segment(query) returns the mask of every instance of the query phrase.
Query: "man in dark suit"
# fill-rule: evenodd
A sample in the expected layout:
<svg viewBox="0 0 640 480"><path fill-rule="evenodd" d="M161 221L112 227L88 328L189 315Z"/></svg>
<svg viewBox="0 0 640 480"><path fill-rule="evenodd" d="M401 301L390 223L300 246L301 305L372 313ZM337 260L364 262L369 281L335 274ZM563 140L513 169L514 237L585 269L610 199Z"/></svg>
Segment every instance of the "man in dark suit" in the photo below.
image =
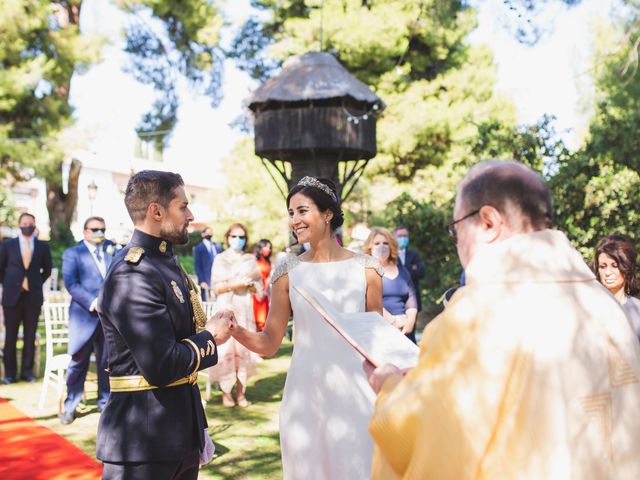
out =
<svg viewBox="0 0 640 480"><path fill-rule="evenodd" d="M407 270L410 274L413 283L416 291L418 313L421 309L421 290L419 284L425 275L425 266L417 251L409 249L409 232L406 226L399 225L394 230L394 235L398 243L398 260ZM415 342L415 325L408 337Z"/></svg>
<svg viewBox="0 0 640 480"><path fill-rule="evenodd" d="M235 324L231 311L220 311L207 322L195 285L181 267L173 251L173 244L185 244L188 240L187 228L193 217L189 209L182 179L178 174L145 170L132 176L126 188L125 204L135 227L130 243L115 257L105 279L98 301L98 310L107 343L111 393L99 422L97 440L97 457L104 463L103 480L130 478L141 480L169 479L194 480L198 477L199 461L208 462L213 445L207 433L207 423L197 383L197 372L218 363L217 346L229 339L229 328Z"/></svg>
<svg viewBox="0 0 640 480"><path fill-rule="evenodd" d="M212 233L211 228L206 227L202 232L202 242L197 245L194 250L194 261L196 274L201 290L202 301L207 301L207 293L210 288L211 282L211 274L212 266L215 256L223 250L221 244L212 241Z"/></svg>
<svg viewBox="0 0 640 480"><path fill-rule="evenodd" d="M61 416L61 424L71 424L75 418L75 411L82 398L86 376L89 368L91 353L95 352L98 383L98 392L97 405L100 412L104 409L109 393L109 386L107 369L107 355L102 327L100 326L96 308L99 293L112 259L111 248L105 248L105 233L106 227L104 219L100 217L90 217L85 221L83 232L84 240L63 252L62 265L62 273L65 287L72 297L69 313L69 339L68 352L72 357L67 372L67 396Z"/></svg>
<svg viewBox="0 0 640 480"><path fill-rule="evenodd" d="M35 217L28 213L21 213L18 223L21 233L16 239L6 240L0 250L0 281L3 285L2 302L6 329L4 355L5 376L1 383L10 384L17 380L16 344L20 325L22 322L24 344L22 354L21 379L31 382L36 381L33 374L36 330L43 299L43 283L51 275L52 259L48 244L35 238L34 233L36 228Z"/></svg>

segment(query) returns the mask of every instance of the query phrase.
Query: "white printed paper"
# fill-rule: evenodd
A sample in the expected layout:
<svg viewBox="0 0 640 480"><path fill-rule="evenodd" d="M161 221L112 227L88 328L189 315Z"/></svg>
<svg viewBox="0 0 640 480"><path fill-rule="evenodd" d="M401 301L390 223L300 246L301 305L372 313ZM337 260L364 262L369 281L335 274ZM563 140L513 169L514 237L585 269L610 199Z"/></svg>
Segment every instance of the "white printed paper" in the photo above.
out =
<svg viewBox="0 0 640 480"><path fill-rule="evenodd" d="M334 329L365 358L377 367L390 363L395 365L402 370L413 368L418 364L419 348L395 327L378 314L373 312L349 313L338 312L331 303L319 292L312 292L302 287L291 286L304 298L309 302Z"/></svg>

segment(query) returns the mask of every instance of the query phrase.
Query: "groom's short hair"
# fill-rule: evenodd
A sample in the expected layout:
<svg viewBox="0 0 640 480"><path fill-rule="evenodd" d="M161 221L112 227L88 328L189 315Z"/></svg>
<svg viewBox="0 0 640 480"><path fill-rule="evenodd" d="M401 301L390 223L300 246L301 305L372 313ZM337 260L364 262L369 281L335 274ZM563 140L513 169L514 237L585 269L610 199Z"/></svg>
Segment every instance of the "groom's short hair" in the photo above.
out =
<svg viewBox="0 0 640 480"><path fill-rule="evenodd" d="M180 175L176 173L151 170L142 170L131 177L127 185L125 195L125 205L134 225L141 223L145 218L149 205L155 202L168 209L170 203L176 196L176 188L184 185L184 181Z"/></svg>

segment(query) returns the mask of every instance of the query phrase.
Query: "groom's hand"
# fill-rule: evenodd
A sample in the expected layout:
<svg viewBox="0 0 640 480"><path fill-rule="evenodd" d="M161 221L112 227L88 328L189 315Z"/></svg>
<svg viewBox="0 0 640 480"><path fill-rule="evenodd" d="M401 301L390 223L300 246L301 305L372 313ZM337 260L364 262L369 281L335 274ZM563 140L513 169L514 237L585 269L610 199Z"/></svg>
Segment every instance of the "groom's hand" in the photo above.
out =
<svg viewBox="0 0 640 480"><path fill-rule="evenodd" d="M224 343L229 339L231 330L237 325L233 311L229 310L220 310L210 318L204 328L211 333L217 345L220 345Z"/></svg>

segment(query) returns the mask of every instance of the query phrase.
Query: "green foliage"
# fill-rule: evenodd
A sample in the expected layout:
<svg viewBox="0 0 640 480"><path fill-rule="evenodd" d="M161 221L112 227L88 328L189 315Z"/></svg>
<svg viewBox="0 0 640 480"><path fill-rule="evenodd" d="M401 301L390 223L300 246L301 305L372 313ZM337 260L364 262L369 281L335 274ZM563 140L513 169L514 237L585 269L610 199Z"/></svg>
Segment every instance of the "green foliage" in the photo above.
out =
<svg viewBox="0 0 640 480"><path fill-rule="evenodd" d="M61 272L62 264L62 257L65 250L73 246L76 242L73 240L66 239L61 241L55 240L47 241L51 252L52 258L52 264L53 268L58 268Z"/></svg>
<svg viewBox="0 0 640 480"><path fill-rule="evenodd" d="M29 176L34 168L36 173L44 176L58 174L62 158L62 151L55 137L71 122L72 110L68 102L69 88L71 77L76 68L84 68L98 59L99 40L80 35L78 25L72 22L65 2L54 2L43 0L0 0L0 8L3 13L0 17L0 88L0 169L0 175L14 179Z"/></svg>
<svg viewBox="0 0 640 480"><path fill-rule="evenodd" d="M628 15L621 23L601 32L597 41L598 48L594 57L594 64L596 95L595 110L589 128L589 134L583 147L574 154L559 160L557 172L550 182L553 192L558 226L567 232L586 258L591 258L594 247L601 237L614 233L623 233L638 241L640 240L640 215L637 208L640 203L640 145L637 134L640 128L640 76L637 71L637 51L640 34L637 28L640 10L638 2L627 2L630 7Z"/></svg>
<svg viewBox="0 0 640 480"><path fill-rule="evenodd" d="M386 102L387 107L378 121L378 155L369 168L368 175L391 175L399 181L423 186L420 174L430 167L455 169L455 164L466 156L466 143L477 134L477 124L490 120L513 123L514 112L511 104L493 93L495 71L490 53L483 47L470 47L464 39L475 26L475 11L467 7L467 3L456 0L390 0L379 2L346 1L342 2L322 2L295 0L286 1L266 0L253 2L270 13L269 19L259 25L253 19L248 22L236 38L232 56L240 61L241 67L258 77L271 74L279 62L290 56L319 48L321 35L323 49L335 55L352 74L372 88Z"/></svg>
<svg viewBox="0 0 640 480"><path fill-rule="evenodd" d="M620 26L617 31L602 33L601 37L608 34L616 40L601 43L600 51L596 53L595 62L598 66L596 80L596 101L595 114L590 126L588 143L586 149L588 155L594 157L609 157L617 163L640 173L640 140L637 133L640 126L640 75L638 74L637 51L640 40L640 30L630 30L626 37L621 37ZM640 10L634 10L633 18L637 21Z"/></svg>
<svg viewBox="0 0 640 480"><path fill-rule="evenodd" d="M216 217L211 224L214 230L214 237L220 239L230 225L237 222L244 224L249 229L249 240L252 244L263 238L269 239L276 249L284 247L288 242L288 234L289 229L285 201L273 180L259 158L254 155L252 139L246 138L238 143L229 157L223 160L223 173L227 181L226 185L212 200L212 207L216 212ZM220 204L220 199L224 199L224 204Z"/></svg>
<svg viewBox="0 0 640 480"><path fill-rule="evenodd" d="M17 223L18 213L13 204L11 196L11 192L6 189L2 189L0 192L0 220L0 224L9 225L13 225Z"/></svg>
<svg viewBox="0 0 640 480"><path fill-rule="evenodd" d="M190 275L195 276L194 256L192 255L178 255L178 256L180 263L186 272Z"/></svg>
<svg viewBox="0 0 640 480"><path fill-rule="evenodd" d="M63 224L59 223L56 227L60 235L59 239L48 241L52 256L52 263L54 268L62 269L62 253L68 248L76 244L76 241L69 227Z"/></svg>
<svg viewBox="0 0 640 480"><path fill-rule="evenodd" d="M550 173L556 170L561 162L569 157L571 153L563 141L559 139L553 125L554 117L545 115L536 123L532 125L509 126L496 121L486 122L479 126L478 133L471 146L471 151L475 159L501 158L519 161L538 171Z"/></svg>
<svg viewBox="0 0 640 480"><path fill-rule="evenodd" d="M183 256L193 256L193 250L197 244L202 241L201 232L199 231L193 231L188 234L188 242L184 245L174 245L174 251L176 255Z"/></svg>
<svg viewBox="0 0 640 480"><path fill-rule="evenodd" d="M640 203L640 174L626 167L609 160L589 158L584 152L578 152L561 164L559 171L549 182L553 193L556 216L556 225L565 232L587 259L591 258L595 246L599 239L613 233L623 233L638 241L640 229L640 213L637 208Z"/></svg>
<svg viewBox="0 0 640 480"><path fill-rule="evenodd" d="M125 33L127 42L125 49L130 61L127 69L139 82L152 85L158 94L150 111L144 115L138 127L138 132L162 132L153 137L158 144L162 144L176 124L179 104L176 88L179 74L187 81L191 90L209 97L214 107L221 100L222 84L223 56L219 43L223 20L216 3L206 0L184 0L177 2L170 0L116 0L117 5L130 14L131 21Z"/></svg>
<svg viewBox="0 0 640 480"><path fill-rule="evenodd" d="M408 226L410 232L411 248L419 251L425 263L426 274L425 278L421 283L423 299L430 303L435 303L447 289L458 284L461 268L454 245L449 238L445 226L450 220L452 205L440 207L427 202L417 202L408 193L403 193L391 202L385 210L375 215L372 219L372 225L383 225L391 228L399 224Z"/></svg>
<svg viewBox="0 0 640 480"><path fill-rule="evenodd" d="M60 135L73 121L69 96L73 74L85 71L99 60L104 39L80 32L80 14L84 0L0 0L0 114L0 179L7 178L12 181L38 176L46 179L48 206L53 237L59 236L55 226L61 218L67 228L75 207L77 184L70 182L69 193L63 193L61 168L66 148ZM215 3L208 0L114 0L129 15L127 25L122 27L127 39L126 51L132 60L129 70L137 80L152 85L159 93L150 111L143 118L138 131L161 130L162 134L154 137L159 145L163 142L176 123L178 104L175 88L181 74L192 89L209 96L214 104L219 100L221 89L222 55L218 49L219 32L223 22Z"/></svg>

